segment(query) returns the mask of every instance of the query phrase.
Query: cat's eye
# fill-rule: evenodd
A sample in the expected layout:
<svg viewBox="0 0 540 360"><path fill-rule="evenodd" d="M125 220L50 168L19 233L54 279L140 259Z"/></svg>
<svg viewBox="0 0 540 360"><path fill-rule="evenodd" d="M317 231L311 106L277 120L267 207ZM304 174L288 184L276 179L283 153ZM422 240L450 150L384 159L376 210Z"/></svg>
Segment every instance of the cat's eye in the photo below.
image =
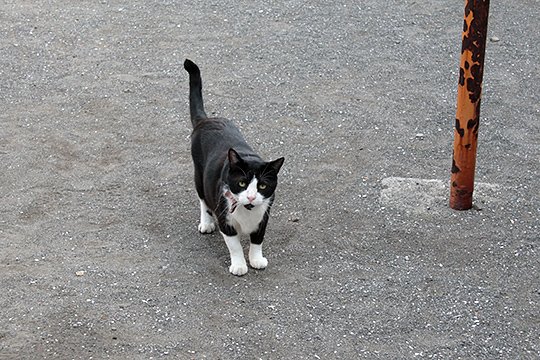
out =
<svg viewBox="0 0 540 360"><path fill-rule="evenodd" d="M243 188L247 186L245 185L247 185L245 181L239 181L238 183L238 187L239 186Z"/></svg>
<svg viewBox="0 0 540 360"><path fill-rule="evenodd" d="M267 188L267 185L263 183L262 183L258 185L259 189L263 190Z"/></svg>

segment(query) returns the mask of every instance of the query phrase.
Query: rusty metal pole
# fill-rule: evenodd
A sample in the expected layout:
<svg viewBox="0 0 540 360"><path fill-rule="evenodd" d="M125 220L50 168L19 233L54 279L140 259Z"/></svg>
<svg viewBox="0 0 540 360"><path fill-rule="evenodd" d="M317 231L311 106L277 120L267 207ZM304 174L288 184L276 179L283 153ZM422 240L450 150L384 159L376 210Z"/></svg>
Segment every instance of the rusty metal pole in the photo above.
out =
<svg viewBox="0 0 540 360"><path fill-rule="evenodd" d="M451 173L450 208L457 210L466 210L472 208L472 199L476 161L476 155L480 114L480 109L483 73L489 9L489 0L465 0L464 25L463 30L459 80L457 98L457 107L454 134L453 157Z"/></svg>

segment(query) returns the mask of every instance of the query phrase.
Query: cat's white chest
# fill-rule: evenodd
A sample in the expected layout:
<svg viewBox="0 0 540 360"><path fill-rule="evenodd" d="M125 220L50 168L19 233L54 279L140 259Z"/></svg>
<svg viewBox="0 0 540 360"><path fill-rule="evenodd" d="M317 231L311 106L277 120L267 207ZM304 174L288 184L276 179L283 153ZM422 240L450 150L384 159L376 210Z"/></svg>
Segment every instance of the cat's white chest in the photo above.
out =
<svg viewBox="0 0 540 360"><path fill-rule="evenodd" d="M229 225L233 226L237 232L245 234L250 234L257 231L266 211L268 210L268 205L266 202L258 206L257 206L250 210L247 209L243 206L239 205L235 211L231 214L229 214L228 219Z"/></svg>

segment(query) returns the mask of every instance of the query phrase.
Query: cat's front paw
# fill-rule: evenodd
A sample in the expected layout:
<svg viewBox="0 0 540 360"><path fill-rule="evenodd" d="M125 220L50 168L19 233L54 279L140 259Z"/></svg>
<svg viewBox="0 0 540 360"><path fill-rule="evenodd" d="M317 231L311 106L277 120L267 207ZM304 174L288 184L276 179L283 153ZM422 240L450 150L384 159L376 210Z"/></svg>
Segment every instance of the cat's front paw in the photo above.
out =
<svg viewBox="0 0 540 360"><path fill-rule="evenodd" d="M198 226L198 228L199 232L204 234L207 233L212 233L215 229L215 223L211 222L207 223L203 223L201 222Z"/></svg>
<svg viewBox="0 0 540 360"><path fill-rule="evenodd" d="M267 267L268 263L268 262L267 258L260 256L262 257L258 257L250 258L250 264L253 268L258 269L263 269Z"/></svg>
<svg viewBox="0 0 540 360"><path fill-rule="evenodd" d="M232 264L229 268L230 273L234 274L232 275L240 276L244 275L248 272L248 268L246 264L245 263L243 264Z"/></svg>

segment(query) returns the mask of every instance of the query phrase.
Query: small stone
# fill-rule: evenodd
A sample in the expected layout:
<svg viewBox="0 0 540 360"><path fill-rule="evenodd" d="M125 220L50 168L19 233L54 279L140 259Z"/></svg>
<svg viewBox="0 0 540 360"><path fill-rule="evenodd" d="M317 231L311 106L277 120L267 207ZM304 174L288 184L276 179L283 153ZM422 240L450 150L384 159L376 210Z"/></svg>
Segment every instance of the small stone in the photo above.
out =
<svg viewBox="0 0 540 360"><path fill-rule="evenodd" d="M501 39L495 36L494 36L490 38L490 41L493 42L499 42L500 40Z"/></svg>
<svg viewBox="0 0 540 360"><path fill-rule="evenodd" d="M86 272L81 270L82 271L76 271L76 276L84 276Z"/></svg>
<svg viewBox="0 0 540 360"><path fill-rule="evenodd" d="M417 133L415 136L416 139L423 140L424 138L424 134L422 133Z"/></svg>

